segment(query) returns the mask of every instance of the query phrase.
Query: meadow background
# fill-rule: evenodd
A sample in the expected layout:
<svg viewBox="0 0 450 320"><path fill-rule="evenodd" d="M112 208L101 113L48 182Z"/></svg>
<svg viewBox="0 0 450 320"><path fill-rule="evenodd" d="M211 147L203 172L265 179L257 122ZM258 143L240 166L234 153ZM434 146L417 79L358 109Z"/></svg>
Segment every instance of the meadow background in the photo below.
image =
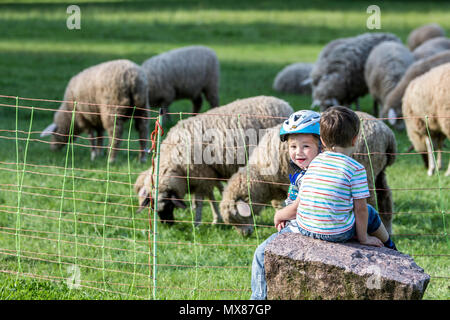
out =
<svg viewBox="0 0 450 320"><path fill-rule="evenodd" d="M55 102L18 99L14 97L61 101L68 79L85 68L109 60L125 58L140 64L153 55L178 47L196 44L207 45L215 50L221 63L220 104L225 104L237 99L260 95L273 95L288 101L295 110L309 108L312 97L277 93L272 88L273 77L286 65L296 62L314 62L322 47L335 38L353 36L366 32L367 6L377 4L381 9L381 32L393 32L404 41L412 29L429 22L438 22L450 35L450 3L443 1L306 1L302 0L266 1L169 1L79 1L72 3L61 1L0 1L0 202L0 299L248 299L250 295L250 267L255 247L272 233L273 209L267 208L257 220L257 232L245 239L228 225L211 225L212 217L208 204L204 209L203 224L194 229L191 210L176 211L177 223L171 227L158 223L156 243L148 220L153 218L146 212L136 213L137 202L132 186L138 174L151 164L138 164L136 134L132 129L122 148L130 150L120 152L116 163L108 166L106 155L90 162L86 141L78 139L76 144L59 152L50 152L47 139L39 139L39 133L53 120L53 111L60 106ZM441 173L428 178L420 156L414 152L406 153L410 144L405 132L395 131L399 154L394 165L387 169L388 179L394 198L393 238L401 251L411 256L432 277L423 299L448 299L450 279L448 231L449 178ZM68 30L66 8L75 3L81 8L81 30ZM191 110L191 102L184 100L173 104L169 111L180 113L173 116L169 127ZM372 99L368 95L360 101L363 111L372 112ZM153 287L153 255L157 250L157 288ZM79 271L80 284L74 287L66 282ZM449 140L444 155L444 169L448 163ZM205 101L202 112L210 108Z"/></svg>

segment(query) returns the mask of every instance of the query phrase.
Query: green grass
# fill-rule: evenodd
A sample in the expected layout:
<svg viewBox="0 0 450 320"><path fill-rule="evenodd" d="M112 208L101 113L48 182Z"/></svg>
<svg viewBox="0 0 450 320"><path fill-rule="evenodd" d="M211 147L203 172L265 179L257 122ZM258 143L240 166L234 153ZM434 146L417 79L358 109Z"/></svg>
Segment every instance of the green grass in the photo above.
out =
<svg viewBox="0 0 450 320"><path fill-rule="evenodd" d="M68 3L57 1L0 2L0 51L0 95L61 100L68 80L84 68L107 60L126 58L140 64L154 54L185 45L202 44L212 47L218 54L221 64L220 103L225 104L236 99L259 95L273 95L286 100L297 110L311 105L311 97L283 94L273 91L272 82L277 72L289 63L315 60L322 47L330 40L367 32L366 25L368 1L233 1L81 1L81 30L67 30L66 23ZM116 163L107 170L107 156L90 161L85 139L77 139L75 148L53 153L39 136L40 131L52 121L53 112L40 109L58 109L58 103L20 100L19 106L35 107L29 139L31 109L20 108L17 116L18 140L16 145L16 115L14 99L0 98L0 218L0 299L153 299L152 265L148 260L154 246L148 239L149 221L148 212L135 213L137 202L131 189L138 173L146 169L150 164L138 164L136 152L120 152ZM244 239L227 225L211 225L212 215L206 204L202 226L193 229L191 211L176 210L176 219L182 221L171 227L161 224L157 225L157 299L248 299L250 295L250 266L255 246L272 233L273 210L267 208L257 220L258 233ZM424 299L449 299L449 248L446 234L448 227L449 180L442 175L428 178L419 155L399 154L395 164L387 170L389 183L393 191L396 214L393 221L394 240L401 251L410 255L432 277ZM405 41L410 29L434 20L450 32L450 4L435 1L421 2L392 1L381 5L382 31L393 32ZM74 288L66 283L73 265L79 266L82 287ZM395 132L400 153L405 153L410 144L405 132ZM191 112L190 101L178 101L169 108L173 112ZM371 112L372 99L368 95L361 100L363 110ZM130 149L137 150L136 133L132 129ZM448 165L449 157L447 152L444 156L444 168ZM202 111L209 109L205 102Z"/></svg>

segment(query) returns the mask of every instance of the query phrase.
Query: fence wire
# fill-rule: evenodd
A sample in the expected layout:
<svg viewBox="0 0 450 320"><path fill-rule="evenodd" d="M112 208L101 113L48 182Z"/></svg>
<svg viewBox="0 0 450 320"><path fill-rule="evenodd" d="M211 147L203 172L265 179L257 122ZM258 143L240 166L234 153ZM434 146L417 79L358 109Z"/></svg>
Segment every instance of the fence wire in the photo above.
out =
<svg viewBox="0 0 450 320"><path fill-rule="evenodd" d="M190 203L184 214L176 212L172 227L165 226L151 207L137 214L140 207L133 187L138 176L150 167L150 161L142 165L136 160L141 149L137 135L132 129L133 115L129 119L119 151L118 163L109 163L110 145L101 146L104 155L90 161L91 137L74 133L74 111L65 149L57 154L49 151L50 140L39 136L54 112L63 101L13 97L0 94L0 122L0 145L2 152L0 158L0 275L14 279L31 279L65 285L71 290L83 290L121 296L128 299L229 298L248 298L250 291L250 274L252 257L256 246L266 237L275 231L271 219L254 216L254 236L245 239L233 230L231 225L222 222L214 223L205 214L200 227L195 225L190 182L197 179L209 180L214 178L197 177L188 170L186 176L174 175L170 177L187 180L188 192L186 199L174 199ZM393 239L404 239L412 243L419 239L442 239L448 246L448 236L445 223L448 208L448 191L450 187L444 177L438 176L438 186L404 185L390 189L394 194L428 192L425 197L435 197L434 208L429 208L427 203L414 210L404 206L391 212L395 219L402 216L417 217L427 224L436 216L441 217L442 228L423 228L431 232L393 233ZM406 247L403 252L418 258L433 259L434 263L441 263L445 270L450 254L428 252L426 247L430 242L426 240L422 252L417 251L417 246ZM271 182L252 179L249 173L248 149L254 145L234 146L234 149L244 148L247 167L247 183L277 184L287 188L288 183ZM250 200L251 207L262 207L270 218L273 213L272 204ZM151 154L154 168L159 154L159 146L165 142L161 136ZM431 274L432 280L444 281L443 287L448 287L449 274ZM398 159L424 154L420 152L399 152L394 154ZM148 120L154 123L160 118L156 110L151 110ZM172 113L180 119L196 115L191 113ZM220 200L195 199L202 203L220 203ZM239 123L239 115L215 115L235 117ZM155 177L165 176L156 170ZM147 145L156 142L149 137ZM186 145L186 152L189 156L190 146ZM376 155L368 149L367 156ZM225 178L213 179L226 183ZM211 143L201 142L205 147ZM444 150L442 156L450 153Z"/></svg>

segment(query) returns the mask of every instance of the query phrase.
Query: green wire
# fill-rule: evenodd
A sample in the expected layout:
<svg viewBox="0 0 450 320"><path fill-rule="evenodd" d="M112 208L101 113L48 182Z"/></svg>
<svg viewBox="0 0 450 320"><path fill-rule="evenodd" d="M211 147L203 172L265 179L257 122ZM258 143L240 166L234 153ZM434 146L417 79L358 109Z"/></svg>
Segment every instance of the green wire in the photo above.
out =
<svg viewBox="0 0 450 320"><path fill-rule="evenodd" d="M448 244L448 236L446 228L445 217L444 203L442 195L442 187L440 175L438 165L437 167L437 162L435 158L433 145L430 132L429 129L428 121L428 117L426 114L425 119L425 121L427 132L431 147L432 151L433 160L435 164L435 170L437 174L438 180L439 192L440 204L444 231L444 235L446 239L446 240Z"/></svg>
<svg viewBox="0 0 450 320"><path fill-rule="evenodd" d="M70 143L73 143L74 125L77 102L75 101L74 103L74 107L72 111L71 126L70 125L69 135L69 139L66 154L64 171L62 191L61 198L59 214L58 225L58 243L57 247L58 255L58 261L60 273L62 278L64 277L62 270L61 251L61 225L62 213L64 201L64 197L65 185L67 173L68 160L70 147Z"/></svg>
<svg viewBox="0 0 450 320"><path fill-rule="evenodd" d="M136 274L137 261L136 248L136 241L135 218L135 212L133 204L133 194L131 177L130 154L130 146L131 132L132 124L136 107L134 106L130 120L128 135L127 150L127 162L129 186L130 204L132 216L133 243L134 257L133 272L133 276L132 283L130 287L128 295L130 296L133 292L135 284Z"/></svg>
<svg viewBox="0 0 450 320"><path fill-rule="evenodd" d="M153 218L154 216L153 229L153 234L154 238L153 245L153 253L154 251L153 258L153 299L156 300L157 292L157 233L157 211L158 203L157 198L158 200L159 184L159 174L160 154L160 150L161 130L157 128L157 136L156 167L157 165L156 172L156 180L155 195L153 203L154 203ZM160 109L158 119L160 125L162 118L162 109Z"/></svg>
<svg viewBox="0 0 450 320"><path fill-rule="evenodd" d="M30 139L33 120L34 111L34 107L32 107L31 112L29 129L27 137L26 145L24 155L24 161L23 165L21 178L19 178L19 167L18 136L18 97L16 97L16 159L18 186L18 202L17 206L16 229L16 249L18 260L18 270L15 281L15 286L22 271L21 261L20 257L21 253L20 238L21 220L20 209L21 197L23 182L24 178L27 159L28 149Z"/></svg>
<svg viewBox="0 0 450 320"><path fill-rule="evenodd" d="M259 244L259 236L258 231L256 225L256 221L255 216L253 211L252 202L250 191L250 171L247 146L246 147L244 132L243 134L243 129L240 120L240 114L238 114L238 124L243 141L245 153L246 162L247 182L247 187L249 199L249 205L250 207L253 220L256 237L257 244Z"/></svg>
<svg viewBox="0 0 450 320"><path fill-rule="evenodd" d="M114 123L112 137L110 137L110 145L107 160L107 177L105 197L103 214L102 243L102 268L103 284L105 291L106 289L105 265L105 245L106 223L106 214L108 198L110 177L110 160L114 142L116 128L117 116L117 112L114 116Z"/></svg>
<svg viewBox="0 0 450 320"><path fill-rule="evenodd" d="M198 284L198 255L197 248L195 227L194 216L193 212L191 195L190 191L189 174L189 169L191 158L191 152L190 154L191 148L191 141L190 141L186 144L187 158L189 160L186 167L187 171L187 188L188 200L190 204L190 209L192 225L193 235L194 246L195 262L196 267L195 268L195 283L194 288L192 292L193 299L195 299L195 295L197 290ZM180 112L180 122L182 119L182 112Z"/></svg>
<svg viewBox="0 0 450 320"><path fill-rule="evenodd" d="M373 185L374 189L374 193L375 207L377 212L379 212L377 197L377 193L375 183L375 177L372 162L369 148L367 140L364 129L364 119L362 118L360 118L362 135L365 143L366 148L368 155L369 163L371 171Z"/></svg>

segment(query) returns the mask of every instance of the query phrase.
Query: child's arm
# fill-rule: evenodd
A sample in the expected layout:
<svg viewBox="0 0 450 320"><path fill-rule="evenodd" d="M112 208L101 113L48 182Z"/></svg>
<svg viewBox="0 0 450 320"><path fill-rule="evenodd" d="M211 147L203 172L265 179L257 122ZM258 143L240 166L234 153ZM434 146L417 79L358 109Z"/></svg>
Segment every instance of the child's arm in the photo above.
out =
<svg viewBox="0 0 450 320"><path fill-rule="evenodd" d="M276 212L274 218L274 224L277 229L277 231L280 231L285 225L285 221L294 219L296 216L297 209L300 199L298 195L296 199L296 200L287 206L277 211Z"/></svg>
<svg viewBox="0 0 450 320"><path fill-rule="evenodd" d="M354 209L356 228L356 232L357 238L360 243L364 245L368 245L380 247L383 247L383 243L378 238L371 236L370 237L367 233L368 215L366 199L354 199Z"/></svg>

